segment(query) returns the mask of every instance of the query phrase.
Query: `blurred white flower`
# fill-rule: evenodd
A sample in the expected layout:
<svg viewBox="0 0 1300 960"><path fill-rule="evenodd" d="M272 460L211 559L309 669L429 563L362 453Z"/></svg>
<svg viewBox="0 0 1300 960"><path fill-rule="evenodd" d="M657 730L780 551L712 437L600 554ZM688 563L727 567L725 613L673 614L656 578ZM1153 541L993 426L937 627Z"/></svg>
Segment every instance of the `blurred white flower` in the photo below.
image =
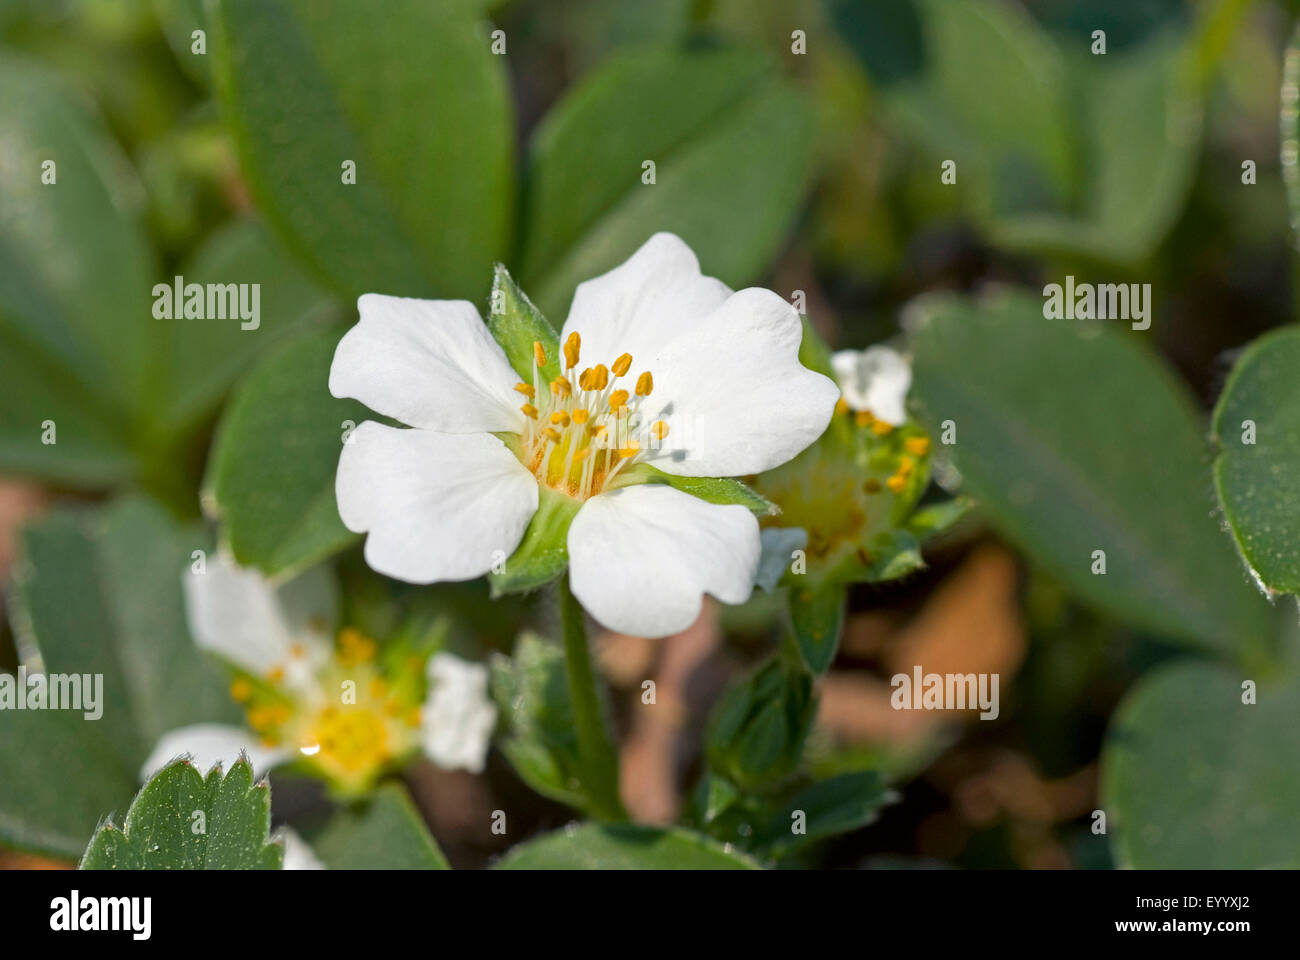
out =
<svg viewBox="0 0 1300 960"><path fill-rule="evenodd" d="M483 720L484 703L471 701L469 690L478 689L486 698L486 669L441 653L414 667L411 675L395 676L375 662L377 644L351 627L335 632L335 586L327 571L319 567L277 588L255 571L238 567L226 557L213 557L203 573L187 572L184 581L187 614L196 645L224 660L235 673L230 695L245 708L246 726L202 722L169 731L161 736L140 770L143 781L178 756L189 755L197 768L205 772L218 762L227 767L244 752L259 775L277 765L295 761L311 767L345 793L366 791L383 771L423 746L436 764L481 769L495 714ZM435 659L441 666L440 680L458 667L457 681L430 685L430 693L441 693L446 705L440 710L418 700L419 669L426 669L433 680Z"/></svg>
<svg viewBox="0 0 1300 960"><path fill-rule="evenodd" d="M424 749L433 762L446 769L461 768L477 774L483 770L498 711L488 696L488 670L484 665L468 662L446 652L439 652L430 657L427 666L428 692L421 713Z"/></svg>
<svg viewBox="0 0 1300 960"><path fill-rule="evenodd" d="M567 533L571 589L588 611L608 629L656 637L681 631L696 619L706 592L730 604L748 599L760 553L757 521L744 506L711 504L664 484L629 483L631 468L644 461L669 474L692 477L746 476L787 462L817 438L828 424L839 395L833 383L798 363L802 326L793 306L771 291L753 288L734 293L719 280L702 275L695 255L677 236L655 234L625 264L578 286L562 333L562 373L548 382L539 373L548 361L538 344L532 382L521 382L471 303L363 295L358 302L360 321L341 340L330 372L333 395L354 398L414 429L396 429L368 420L353 432L341 455L335 488L341 518L352 531L366 532L365 559L378 572L414 583L473 579L515 551L539 503L539 486L572 498L581 505Z"/></svg>
<svg viewBox="0 0 1300 960"><path fill-rule="evenodd" d="M845 401L852 410L869 412L874 417L896 427L903 425L907 419L905 404L912 377L910 365L898 351L882 345L875 345L863 351L845 350L835 352L830 359Z"/></svg>

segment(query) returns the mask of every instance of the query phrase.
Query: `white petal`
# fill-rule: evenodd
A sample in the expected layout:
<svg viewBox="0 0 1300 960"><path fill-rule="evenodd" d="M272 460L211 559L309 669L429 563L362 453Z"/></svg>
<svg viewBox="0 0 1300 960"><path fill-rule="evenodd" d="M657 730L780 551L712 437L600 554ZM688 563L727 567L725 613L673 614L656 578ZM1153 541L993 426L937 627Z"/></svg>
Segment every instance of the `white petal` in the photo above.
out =
<svg viewBox="0 0 1300 960"><path fill-rule="evenodd" d="M307 672L329 653L337 603L335 584L326 567L313 568L277 589L255 569L238 567L224 555L210 557L202 574L190 569L183 577L188 622L196 645L255 675L265 676L277 668L285 670L292 683L294 674Z"/></svg>
<svg viewBox="0 0 1300 960"><path fill-rule="evenodd" d="M496 708L488 695L488 671L486 666L466 661L447 652L438 652L429 659L427 666L428 696L421 710L421 722L425 751L432 761L444 769L464 769L477 774L483 770L497 714Z"/></svg>
<svg viewBox="0 0 1300 960"><path fill-rule="evenodd" d="M772 592L791 565L793 551L806 549L808 539L807 531L800 527L766 528L761 531L761 556L754 583L768 593Z"/></svg>
<svg viewBox="0 0 1300 960"><path fill-rule="evenodd" d="M662 419L670 426L665 444L652 458L661 470L684 476L739 476L765 471L788 461L817 439L828 425L840 392L831 380L802 366L797 359L803 328L794 308L774 292L752 287L734 294L693 332L674 341L656 360L652 373L656 386L642 409L646 424Z"/></svg>
<svg viewBox="0 0 1300 960"><path fill-rule="evenodd" d="M902 426L906 421L905 401L912 379L910 366L901 354L889 347L877 345L862 351L846 350L833 353L831 363L847 403L854 410L869 411L873 416L894 426Z"/></svg>
<svg viewBox="0 0 1300 960"><path fill-rule="evenodd" d="M731 294L729 288L717 279L702 275L696 256L681 238L667 232L653 235L623 264L578 286L560 338L562 343L575 329L581 336L581 369L601 363L608 366L625 351L633 356L632 379L650 366L657 353L680 335L693 329Z"/></svg>
<svg viewBox="0 0 1300 960"><path fill-rule="evenodd" d="M499 439L488 434L452 435L417 429L396 429L367 420L353 432L341 455L335 483L340 518L351 531L369 533L365 546L366 561L377 572L412 583L473 579L486 573L495 561L512 555L538 505L538 482Z"/></svg>
<svg viewBox="0 0 1300 960"><path fill-rule="evenodd" d="M759 529L754 515L744 506L711 504L663 484L641 484L594 496L580 509L569 530L570 581L575 596L595 619L611 631L656 638L685 630L698 617L706 592L731 605L744 602L751 594L760 553Z"/></svg>
<svg viewBox="0 0 1300 960"><path fill-rule="evenodd" d="M337 347L330 372L329 389L334 396L355 398L379 413L417 427L449 433L519 431L524 423L519 408L522 399L512 388L519 379L473 305L467 301L434 301L366 294L358 298L359 322L346 333Z"/></svg>
<svg viewBox="0 0 1300 960"><path fill-rule="evenodd" d="M140 777L143 782L178 757L188 755L194 767L205 775L215 764L220 763L226 771L244 752L258 776L290 757L291 751L264 747L254 733L239 727L220 724L206 723L177 728L162 735L141 768Z"/></svg>
<svg viewBox="0 0 1300 960"><path fill-rule="evenodd" d="M318 858L308 843L294 830L288 826L282 826L278 832L284 847L282 870L322 870L327 869L326 865Z"/></svg>

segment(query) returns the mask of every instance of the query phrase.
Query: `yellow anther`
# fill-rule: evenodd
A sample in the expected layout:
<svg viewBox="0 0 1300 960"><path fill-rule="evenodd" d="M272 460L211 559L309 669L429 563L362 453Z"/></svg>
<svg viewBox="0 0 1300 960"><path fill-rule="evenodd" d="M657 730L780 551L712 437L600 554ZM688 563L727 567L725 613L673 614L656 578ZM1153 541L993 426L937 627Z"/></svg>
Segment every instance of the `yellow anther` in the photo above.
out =
<svg viewBox="0 0 1300 960"><path fill-rule="evenodd" d="M632 357L629 353L625 353L615 360L611 366L613 373L617 376L621 377L627 374L632 362Z"/></svg>
<svg viewBox="0 0 1300 960"><path fill-rule="evenodd" d="M589 411L584 408L577 408L572 411L571 418L573 423L581 425L589 420Z"/></svg>
<svg viewBox="0 0 1300 960"><path fill-rule="evenodd" d="M592 385L591 389L598 391L605 389L609 381L609 371L604 364L599 364L592 369Z"/></svg>
<svg viewBox="0 0 1300 960"><path fill-rule="evenodd" d="M550 389L552 394L557 396L566 397L570 395L572 391L572 386L569 380L562 375L555 378L550 384Z"/></svg>
<svg viewBox="0 0 1300 960"><path fill-rule="evenodd" d="M536 420L538 416L538 410L532 403L525 403L520 408L526 417Z"/></svg>
<svg viewBox="0 0 1300 960"><path fill-rule="evenodd" d="M570 415L563 411L556 411L551 413L549 418L551 423L563 427L567 427L570 421Z"/></svg>
<svg viewBox="0 0 1300 960"><path fill-rule="evenodd" d="M549 440L553 442L559 443L561 439L561 434L552 427L547 427L542 431L544 436Z"/></svg>
<svg viewBox="0 0 1300 960"><path fill-rule="evenodd" d="M629 398L628 391L620 389L612 392L608 399L609 408L613 411L617 411L621 408L625 406Z"/></svg>
<svg viewBox="0 0 1300 960"><path fill-rule="evenodd" d="M539 341L534 341L533 346L534 358L538 367L544 367L547 361L547 357L542 345Z"/></svg>
<svg viewBox="0 0 1300 960"><path fill-rule="evenodd" d="M894 493L898 493L902 491L906 485L906 477L896 474L887 479L886 486Z"/></svg>
<svg viewBox="0 0 1300 960"><path fill-rule="evenodd" d="M620 460L624 460L636 455L639 451L639 446L635 441L631 441L628 446L617 451L617 455Z"/></svg>
<svg viewBox="0 0 1300 960"><path fill-rule="evenodd" d="M375 642L355 628L349 627L340 631L339 638L340 653L339 660L346 665L353 665L372 659L376 651L376 646Z"/></svg>
<svg viewBox="0 0 1300 960"><path fill-rule="evenodd" d="M636 385L636 394L643 397L648 396L652 393L653 387L653 380L651 372L647 371L641 374L638 379Z"/></svg>
<svg viewBox="0 0 1300 960"><path fill-rule="evenodd" d="M587 427L593 437L599 437L607 431L607 427L604 425L596 425Z"/></svg>
<svg viewBox="0 0 1300 960"><path fill-rule="evenodd" d="M876 419L872 424L872 432L878 436L886 436L893 430L893 426L885 421Z"/></svg>
<svg viewBox="0 0 1300 960"><path fill-rule="evenodd" d="M835 412L837 414L844 414L848 412L850 408L846 399L842 396L836 401Z"/></svg>
<svg viewBox="0 0 1300 960"><path fill-rule="evenodd" d="M245 678L238 678L232 682L229 691L231 698L238 702L242 703L248 701L252 694L252 686Z"/></svg>
<svg viewBox="0 0 1300 960"><path fill-rule="evenodd" d="M662 439L668 435L669 431L669 425L664 421L660 420L653 424L651 430L652 435L658 439Z"/></svg>
<svg viewBox="0 0 1300 960"><path fill-rule="evenodd" d="M585 391L593 389L592 384L593 369L588 368L579 374L578 379L578 383L580 388Z"/></svg>
<svg viewBox="0 0 1300 960"><path fill-rule="evenodd" d="M896 473L901 476L906 477L910 475L915 465L915 461L911 456L905 455L901 455Z"/></svg>
<svg viewBox="0 0 1300 960"><path fill-rule="evenodd" d="M581 339L578 332L575 331L570 334L565 343L563 349L566 365L566 370L571 369L577 365L579 357Z"/></svg>
<svg viewBox="0 0 1300 960"><path fill-rule="evenodd" d="M860 410L855 412L855 421L858 427L866 427L871 425L874 419L869 411Z"/></svg>
<svg viewBox="0 0 1300 960"><path fill-rule="evenodd" d="M907 438L904 444L905 448L911 453L917 456L923 456L927 454L930 448L930 438L927 436L915 436Z"/></svg>
<svg viewBox="0 0 1300 960"><path fill-rule="evenodd" d="M515 384L513 389L531 399L535 397L536 390L532 385L522 382Z"/></svg>

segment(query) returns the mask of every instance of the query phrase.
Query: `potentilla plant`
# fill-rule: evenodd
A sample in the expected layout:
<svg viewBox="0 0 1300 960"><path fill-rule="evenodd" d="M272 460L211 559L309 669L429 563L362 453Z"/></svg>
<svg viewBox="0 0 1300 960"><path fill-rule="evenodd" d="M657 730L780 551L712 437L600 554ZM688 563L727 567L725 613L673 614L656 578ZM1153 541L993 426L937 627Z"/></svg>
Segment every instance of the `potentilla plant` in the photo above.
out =
<svg viewBox="0 0 1300 960"><path fill-rule="evenodd" d="M733 605L750 597L761 553L758 518L774 508L737 479L782 465L816 440L832 417L840 391L830 378L807 369L799 360L802 326L793 306L772 291L754 288L736 292L701 272L694 253L674 234L655 234L623 265L579 285L559 336L499 266L486 323L467 301L427 301L367 293L359 299L360 321L339 342L328 384L334 396L353 398L409 428L366 421L352 433L341 454L336 484L339 513L348 529L366 534L365 557L373 570L420 584L488 575L497 594L532 588L558 581L573 709L594 808L605 816L621 816L611 747L602 726L579 605L610 630L653 637L679 632L697 619L706 593Z"/></svg>
<svg viewBox="0 0 1300 960"><path fill-rule="evenodd" d="M217 556L200 572L188 571L184 581L187 616L196 645L225 662L231 673L230 694L245 710L246 725L196 724L169 731L160 738L140 772L143 781L176 757L187 754L200 772L222 763L227 768L243 753L258 772L287 763L326 781L336 795L347 799L369 791L379 777L421 752L441 768L482 771L497 712L487 695L487 669L437 649L442 630L381 645L354 627L335 628L337 601L333 579L326 568L314 568L281 586L275 587L257 572Z"/></svg>

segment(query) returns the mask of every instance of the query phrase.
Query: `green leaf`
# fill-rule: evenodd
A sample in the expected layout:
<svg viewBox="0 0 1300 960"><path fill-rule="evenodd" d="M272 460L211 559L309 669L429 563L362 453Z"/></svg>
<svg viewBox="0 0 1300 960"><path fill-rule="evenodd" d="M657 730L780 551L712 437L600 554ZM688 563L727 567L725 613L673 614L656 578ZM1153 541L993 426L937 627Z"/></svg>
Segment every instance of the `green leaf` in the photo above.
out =
<svg viewBox="0 0 1300 960"><path fill-rule="evenodd" d="M801 667L789 665L776 657L762 664L730 689L716 707L710 721L707 739L708 758L711 768L745 789L764 789L788 777L797 768L802 756L802 749L816 713L817 699L813 690L813 677Z"/></svg>
<svg viewBox="0 0 1300 960"><path fill-rule="evenodd" d="M534 590L550 582L567 568L567 532L582 503L561 493L539 485L539 506L526 529L520 545L506 561L503 572L490 572L488 577L492 596L496 598L506 594Z"/></svg>
<svg viewBox="0 0 1300 960"><path fill-rule="evenodd" d="M505 352L512 366L526 384L533 384L534 343L541 343L548 362L539 371L544 382L550 382L561 373L558 336L554 328L517 284L503 265L496 264L487 322L489 330Z"/></svg>
<svg viewBox="0 0 1300 960"><path fill-rule="evenodd" d="M860 771L840 775L808 786L781 805L780 809L755 837L754 845L770 854L779 855L793 848L820 839L855 830L874 822L883 807L898 800L898 795L888 788L880 774L873 771ZM803 812L803 834L793 833L795 812Z"/></svg>
<svg viewBox="0 0 1300 960"><path fill-rule="evenodd" d="M369 291L415 296L478 298L491 263L505 254L512 206L512 117L503 57L492 56L488 36L474 4L392 0L380 16L365 5L343 0L219 0L210 10L213 65L217 88L252 194L286 242L309 260L320 276L350 298ZM343 183L344 162L355 162L355 184Z"/></svg>
<svg viewBox="0 0 1300 960"><path fill-rule="evenodd" d="M518 638L512 658L496 655L491 662L491 690L501 714L503 734L499 742L504 754L524 782L542 795L582 810L588 803L581 787L579 749L568 694L566 669L562 651L535 634L525 633Z"/></svg>
<svg viewBox="0 0 1300 960"><path fill-rule="evenodd" d="M991 226L994 241L1013 249L1083 255L1125 263L1148 257L1179 215L1195 172L1200 136L1200 101L1186 74L1182 38L1168 34L1133 50L1077 58L1070 73L1082 111L1079 122L1082 143L1074 148L1078 155L1089 157L1088 179L1070 214L1032 211L1001 219Z"/></svg>
<svg viewBox="0 0 1300 960"><path fill-rule="evenodd" d="M1300 710L1300 684L1294 675L1270 678L1246 676L1226 667L1200 663L1184 663L1165 668L1143 679L1120 706L1108 732L1102 756L1102 796L1115 857L1121 866L1148 869L1300 868L1300 807L1294 801L1300 782L1294 758L1300 755L1300 729L1294 721ZM1243 682L1257 679L1256 704L1243 704Z"/></svg>
<svg viewBox="0 0 1300 960"><path fill-rule="evenodd" d="M407 870L428 869L441 870L450 869L449 864L426 827L405 789L397 783L382 785L359 807L340 810L310 841L313 851L331 869L371 870L378 869L398 869Z"/></svg>
<svg viewBox="0 0 1300 960"><path fill-rule="evenodd" d="M1214 438L1221 452L1214 466L1215 482L1229 527L1257 582L1270 592L1300 593L1300 325L1272 331L1251 344L1235 365L1214 412Z"/></svg>
<svg viewBox="0 0 1300 960"><path fill-rule="evenodd" d="M933 431L946 419L955 423L954 463L995 526L1086 601L1116 617L1162 635L1242 653L1267 641L1272 629L1268 605L1250 588L1240 562L1210 512L1204 432L1189 392L1143 342L1144 334L1111 325L1045 319L1040 299L1011 295L977 303L944 297L917 306L922 317L913 334L915 391ZM1105 550L1106 574L1092 574L1095 550Z"/></svg>
<svg viewBox="0 0 1300 960"><path fill-rule="evenodd" d="M109 870L177 869L281 869L284 847L270 841L270 790L265 781L254 783L251 765L241 757L223 777L219 764L204 777L186 760L174 762L150 779L135 797L120 828L110 821L97 829L81 861L80 869Z"/></svg>
<svg viewBox="0 0 1300 960"><path fill-rule="evenodd" d="M621 263L657 230L676 232L701 255L703 271L735 287L755 278L768 262L791 223L804 191L812 143L812 116L800 96L782 82L764 59L746 51L725 48L690 53L654 48L613 57L587 76L542 120L530 145L520 276L544 312L554 317L564 313L576 285ZM655 162L655 184L642 183L644 161Z"/></svg>
<svg viewBox="0 0 1300 960"><path fill-rule="evenodd" d="M207 549L207 539L198 531L176 527L159 507L149 501L129 499L100 510L57 511L22 533L22 561L15 569L11 614L22 657L30 672L103 675L99 719L88 719L81 710L0 711L0 781L8 785L0 794L0 842L49 854L74 857L81 853L98 819L108 810L125 805L136 788L140 765L162 732L199 721L233 722L238 716L220 671L197 650L190 637L184 615L181 579L195 549Z"/></svg>
<svg viewBox="0 0 1300 960"><path fill-rule="evenodd" d="M642 463L627 471L624 476L627 483L638 482L662 483L712 504L727 505L735 504L744 506L758 516L773 516L780 513L779 508L748 485L736 479L680 476L664 472L649 464Z"/></svg>
<svg viewBox="0 0 1300 960"><path fill-rule="evenodd" d="M803 662L816 674L825 674L834 660L843 628L847 591L842 583L826 580L818 581L795 579L789 590L789 603L793 633Z"/></svg>
<svg viewBox="0 0 1300 960"><path fill-rule="evenodd" d="M239 384L220 421L205 481L205 511L221 520L224 533L238 563L257 567L269 575L298 572L354 543L358 537L344 527L338 515L334 489L335 474L347 424L354 426L369 418L367 409L355 401L334 399L328 392L328 373L341 331L331 327L296 338L259 362Z"/></svg>
<svg viewBox="0 0 1300 960"><path fill-rule="evenodd" d="M1285 51L1283 67L1283 83L1280 94L1281 107L1280 125L1282 173L1290 209L1290 219L1293 233L1300 234L1300 23L1297 24Z"/></svg>
<svg viewBox="0 0 1300 960"><path fill-rule="evenodd" d="M331 311L332 300L308 278L258 221L240 220L224 226L207 239L194 257L177 270L187 283L257 283L259 291L259 320L257 328L244 329L242 319L175 320L169 328L165 389L165 428L180 431L212 414L232 384L254 361Z"/></svg>
<svg viewBox="0 0 1300 960"><path fill-rule="evenodd" d="M583 870L677 869L708 870L759 869L756 863L701 835L679 828L659 828L631 825L602 825L590 823L564 829L521 844L514 848L496 865L496 869L553 870Z"/></svg>
<svg viewBox="0 0 1300 960"><path fill-rule="evenodd" d="M124 157L100 123L72 100L58 78L9 54L0 58L0 129L4 129L7 173L0 181L0 377L6 385L0 404L0 469L31 474L83 489L116 484L132 473L129 433L142 410L154 330L149 301L155 266L141 223L142 191ZM42 423L50 419L57 425L57 444L42 444ZM53 162L54 184L42 183L45 162Z"/></svg>

